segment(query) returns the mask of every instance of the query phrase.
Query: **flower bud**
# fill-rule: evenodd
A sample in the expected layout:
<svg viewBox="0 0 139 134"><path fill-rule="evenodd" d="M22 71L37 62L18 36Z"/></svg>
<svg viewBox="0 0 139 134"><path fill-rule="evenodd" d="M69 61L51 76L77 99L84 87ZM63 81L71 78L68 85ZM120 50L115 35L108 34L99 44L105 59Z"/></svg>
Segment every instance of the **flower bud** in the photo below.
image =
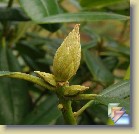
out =
<svg viewBox="0 0 139 134"><path fill-rule="evenodd" d="M65 39L61 45L56 52L55 57L54 55L53 68L54 75L56 79L56 81L60 82L64 82L69 80L72 76L76 74L76 72L79 67L81 56L81 51L80 40L79 29L79 25L78 23Z"/></svg>
<svg viewBox="0 0 139 134"><path fill-rule="evenodd" d="M37 71L33 71L38 74L40 78L42 78L44 81L52 86L56 86L55 76L51 74L43 72Z"/></svg>
<svg viewBox="0 0 139 134"><path fill-rule="evenodd" d="M64 95L67 96L73 96L83 92L88 89L90 88L88 87L77 85L74 85L70 86L64 87Z"/></svg>

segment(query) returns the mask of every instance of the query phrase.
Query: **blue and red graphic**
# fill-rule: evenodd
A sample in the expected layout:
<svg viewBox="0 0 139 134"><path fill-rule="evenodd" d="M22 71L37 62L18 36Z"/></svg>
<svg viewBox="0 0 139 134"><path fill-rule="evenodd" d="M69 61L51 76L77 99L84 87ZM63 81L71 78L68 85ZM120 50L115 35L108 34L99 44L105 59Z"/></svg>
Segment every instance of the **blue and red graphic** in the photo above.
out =
<svg viewBox="0 0 139 134"><path fill-rule="evenodd" d="M108 108L108 117L110 117L113 121L115 125L130 125L130 119L128 114L126 114L126 110L122 107L118 107L120 103L109 103Z"/></svg>

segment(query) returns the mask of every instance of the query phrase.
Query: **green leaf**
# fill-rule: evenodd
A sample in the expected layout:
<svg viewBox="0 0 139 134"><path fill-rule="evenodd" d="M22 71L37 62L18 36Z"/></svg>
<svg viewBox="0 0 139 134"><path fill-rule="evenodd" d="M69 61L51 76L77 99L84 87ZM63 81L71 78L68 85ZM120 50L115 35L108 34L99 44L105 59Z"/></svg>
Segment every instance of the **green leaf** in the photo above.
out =
<svg viewBox="0 0 139 134"><path fill-rule="evenodd" d="M80 0L80 5L83 7L88 9L89 8L99 8L104 7L115 4L123 2L129 2L129 0Z"/></svg>
<svg viewBox="0 0 139 134"><path fill-rule="evenodd" d="M34 21L40 20L44 18L52 15L59 14L60 12L59 6L58 5L57 0L19 0L20 3L22 7L28 16ZM60 24L48 24L50 25L43 24L45 25L40 25L50 31L54 32L60 28Z"/></svg>
<svg viewBox="0 0 139 134"><path fill-rule="evenodd" d="M29 42L25 41L21 41L16 45L16 49L19 51L21 51L19 52L27 55L30 57L35 59L36 58L40 58L44 57L45 53L42 49L41 51L40 48L35 46L36 45L33 45Z"/></svg>
<svg viewBox="0 0 139 134"><path fill-rule="evenodd" d="M25 62L29 67L31 70L37 70L50 72L49 65L48 67L49 64L47 60L48 59L41 59L35 58L35 59L25 53L20 53L22 58L23 58Z"/></svg>
<svg viewBox="0 0 139 134"><path fill-rule="evenodd" d="M103 59L103 64L111 71L113 71L116 67L118 63L118 58L115 56L107 56L107 57Z"/></svg>
<svg viewBox="0 0 139 134"><path fill-rule="evenodd" d="M113 53L116 52L114 53L121 54L126 56L130 56L130 48L126 46L120 44L116 44L116 42L115 45L110 44L112 45L111 46L107 46L105 49ZM114 43L113 43L113 44L114 44Z"/></svg>
<svg viewBox="0 0 139 134"><path fill-rule="evenodd" d="M55 24L40 24L40 26L52 32L54 32L58 30L61 26L61 24L57 24L59 23Z"/></svg>
<svg viewBox="0 0 139 134"><path fill-rule="evenodd" d="M32 83L37 84L45 88L52 90L53 90L55 89L51 86L46 84L45 81L38 77L24 73L18 72L14 72L4 71L0 71L0 77L5 77L14 78L21 79L32 82Z"/></svg>
<svg viewBox="0 0 139 134"><path fill-rule="evenodd" d="M91 51L85 50L83 52L84 59L87 65L88 69L89 69L91 74L92 74L94 80L99 82L103 84L104 86L111 85L109 84L113 83L114 78L110 71L106 68L100 58L95 54L90 52Z"/></svg>
<svg viewBox="0 0 139 134"><path fill-rule="evenodd" d="M1 15L0 16L0 20L5 21L5 20L16 21L29 21L30 20L29 17L26 16L23 11L19 8L6 8L0 7L0 14L3 14Z"/></svg>
<svg viewBox="0 0 139 134"><path fill-rule="evenodd" d="M94 21L110 20L127 20L130 18L127 16L121 15L112 13L100 12L81 12L77 13L65 13L57 15L49 16L50 17L45 17L41 19L36 20L37 23L57 23L72 22L79 22Z"/></svg>
<svg viewBox="0 0 139 134"><path fill-rule="evenodd" d="M130 111L130 101L125 100L125 99L116 98L112 97L114 98L108 97L99 97L99 99L97 98L96 100L101 103L108 106L109 103L120 103L120 105L118 106L124 107L126 111L126 113L128 113L129 115Z"/></svg>
<svg viewBox="0 0 139 134"><path fill-rule="evenodd" d="M101 103L107 105L110 103L120 103L120 106L125 107L125 108L128 114L130 110L130 100L123 99L125 98L129 96L130 96L130 81L128 80L124 80L122 81L117 83L105 89L101 92L99 97L96 97L96 100Z"/></svg>
<svg viewBox="0 0 139 134"><path fill-rule="evenodd" d="M29 113L22 123L22 124L29 125L39 125L37 124L44 125L50 125L55 124L56 120L61 116L61 112L60 111L57 107L57 97L55 96L48 96L43 102L36 107L35 108L31 113Z"/></svg>
<svg viewBox="0 0 139 134"><path fill-rule="evenodd" d="M95 47L96 47L98 42L96 41L90 41L90 42L82 45L81 48L84 49L89 49Z"/></svg>
<svg viewBox="0 0 139 134"><path fill-rule="evenodd" d="M19 53L24 60L26 64L30 67L30 69L34 70L47 71L49 72L50 70L48 66L47 61L43 63L39 63L38 60L43 60L41 59L45 60L44 58L46 53L45 51L40 48L40 47L33 44L32 44L31 40L30 42L26 41L20 41L16 46L16 51L17 49Z"/></svg>
<svg viewBox="0 0 139 134"><path fill-rule="evenodd" d="M39 20L45 17L52 15L59 14L60 11L58 5L57 0L19 0L20 3L23 8L29 17L33 19L31 20Z"/></svg>
<svg viewBox="0 0 139 134"><path fill-rule="evenodd" d="M107 87L109 88L104 89L102 93L100 95L104 97L113 97L124 98L130 95L130 81L128 80L124 80L119 82L115 84L112 84L114 85Z"/></svg>
<svg viewBox="0 0 139 134"><path fill-rule="evenodd" d="M28 87L26 82L25 81L9 79L5 78L1 78L0 81L0 124L6 125L9 124L19 124L28 112L30 112L31 105L30 98L28 94ZM18 62L12 52L11 49L8 49L5 47L0 46L0 70L21 71L19 70L21 70Z"/></svg>

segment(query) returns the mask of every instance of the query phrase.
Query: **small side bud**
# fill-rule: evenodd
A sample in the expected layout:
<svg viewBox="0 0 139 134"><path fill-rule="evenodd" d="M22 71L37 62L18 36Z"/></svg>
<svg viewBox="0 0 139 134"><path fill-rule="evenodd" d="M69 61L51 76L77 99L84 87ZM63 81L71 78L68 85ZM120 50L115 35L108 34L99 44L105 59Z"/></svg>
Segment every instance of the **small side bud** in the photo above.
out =
<svg viewBox="0 0 139 134"><path fill-rule="evenodd" d="M63 109L63 105L62 104L58 104L57 108L58 106L58 109L61 109L59 110Z"/></svg>
<svg viewBox="0 0 139 134"><path fill-rule="evenodd" d="M73 96L83 92L88 89L90 88L88 87L77 85L74 85L70 86L64 87L65 91L64 89L64 95L67 96Z"/></svg>
<svg viewBox="0 0 139 134"><path fill-rule="evenodd" d="M55 57L54 55L53 68L54 75L56 79L56 81L60 82L64 82L69 80L73 75L75 75L77 70L78 70L80 62L81 56L81 51L80 40L79 29L79 25L78 23L65 39L61 45L56 52Z"/></svg>
<svg viewBox="0 0 139 134"><path fill-rule="evenodd" d="M56 86L55 76L51 74L43 72L38 71L34 71L35 73L39 75L40 79L41 78L47 83L53 86Z"/></svg>

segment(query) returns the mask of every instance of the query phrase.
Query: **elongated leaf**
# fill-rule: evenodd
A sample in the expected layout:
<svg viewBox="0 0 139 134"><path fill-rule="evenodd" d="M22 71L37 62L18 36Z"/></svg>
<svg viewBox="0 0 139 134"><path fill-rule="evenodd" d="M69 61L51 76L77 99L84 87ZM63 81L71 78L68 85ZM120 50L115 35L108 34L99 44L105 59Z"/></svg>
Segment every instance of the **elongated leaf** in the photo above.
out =
<svg viewBox="0 0 139 134"><path fill-rule="evenodd" d="M92 75L94 80L97 81L101 82L102 84L106 86L107 85L111 84L112 83L114 79L112 74L111 73L104 65L100 58L95 54L94 54L87 50L84 50L83 53L84 59L86 63L88 68L90 71Z"/></svg>
<svg viewBox="0 0 139 134"><path fill-rule="evenodd" d="M0 7L0 12L1 16L0 14L0 20L5 21L3 20L17 21L29 21L30 20L29 17L26 16L23 11L19 8L6 8Z"/></svg>
<svg viewBox="0 0 139 134"><path fill-rule="evenodd" d="M104 97L113 97L124 98L130 95L130 81L126 80L124 80L122 81L117 83L103 90L103 92L99 95L102 95Z"/></svg>
<svg viewBox="0 0 139 134"><path fill-rule="evenodd" d="M104 7L115 4L123 2L129 2L129 0L80 0L80 3L82 7L87 8L97 8Z"/></svg>
<svg viewBox="0 0 139 134"><path fill-rule="evenodd" d="M44 18L45 17L57 14L61 13L60 12L59 7L57 1L58 0L19 0L20 3L27 15L34 21L40 20ZM40 25L50 31L54 32L55 31L59 29L60 28L60 24L48 24L50 25L43 24L45 25Z"/></svg>
<svg viewBox="0 0 139 134"><path fill-rule="evenodd" d="M120 103L120 106L125 107L125 108L128 114L130 110L130 100L123 99L125 98L129 96L130 96L130 81L126 80L124 80L122 81L117 83L105 89L104 90L100 95L102 96L96 97L96 100L103 104L108 105L110 103Z"/></svg>
<svg viewBox="0 0 139 134"><path fill-rule="evenodd" d="M107 50L113 53L115 52L116 53L120 55L121 54L126 56L130 56L130 47L128 47L122 44L120 44L114 40L113 39L109 39L107 40L106 38L107 42L108 43L104 43L107 45L103 48L105 48L105 50Z"/></svg>
<svg viewBox="0 0 139 134"><path fill-rule="evenodd" d="M60 11L59 10L58 3L57 5L57 0L19 0L20 3L23 8L29 17L33 19L31 20L39 20L45 17L56 14L59 14Z"/></svg>
<svg viewBox="0 0 139 134"><path fill-rule="evenodd" d="M56 15L51 16L47 17L45 17L41 19L36 20L37 23L57 23L72 22L79 22L94 21L110 20L127 20L130 18L127 16L121 15L112 13L98 12L81 12L77 13L67 13Z"/></svg>
<svg viewBox="0 0 139 134"><path fill-rule="evenodd" d="M93 101L94 102L89 104L91 104L89 108L86 110L89 111L91 115L98 116L103 122L103 118L106 122L107 118L104 117L107 117L108 104L111 103L120 103L120 105L118 106L124 107L126 111L126 113L130 114L130 100L128 99L123 99L126 97L130 96L130 81L126 80L124 80L122 81L117 83L111 86L110 86L102 91L95 99L95 101ZM103 108L105 109L102 109L98 111L97 111L101 105L99 106L98 104L100 103L105 105L107 106ZM102 111L102 112L99 111L103 110ZM93 102L91 101L89 101L91 102Z"/></svg>
<svg viewBox="0 0 139 134"><path fill-rule="evenodd" d="M31 42L23 41L19 42L16 46L16 48L19 52L21 56L24 60L27 65L33 70L36 70L45 71L49 72L50 70L47 63L47 59L46 62L42 63L39 63L38 60L46 59L44 59L46 52L44 52L44 51L39 48L41 47L36 46L31 44Z"/></svg>
<svg viewBox="0 0 139 134"><path fill-rule="evenodd" d="M30 105L30 99L28 93L28 87L26 82L20 80L16 80L4 78L0 78L0 124L19 124L21 121L30 110L31 106ZM0 70L1 70L20 71L20 67L17 60L16 59L9 48L9 50L5 47L0 46Z"/></svg>
<svg viewBox="0 0 139 134"><path fill-rule="evenodd" d="M111 71L113 71L116 66L118 63L118 58L114 56L107 56L107 57L103 59L103 62L106 67L107 65L107 68Z"/></svg>
<svg viewBox="0 0 139 134"><path fill-rule="evenodd" d="M97 46L97 41L92 41L86 44L84 44L80 47L83 49L89 49Z"/></svg>
<svg viewBox="0 0 139 134"><path fill-rule="evenodd" d="M5 77L14 78L21 79L32 82L32 83L37 84L45 88L52 90L54 90L54 88L46 84L42 79L35 76L23 73L17 72L2 71L0 71L0 77Z"/></svg>
<svg viewBox="0 0 139 134"><path fill-rule="evenodd" d="M112 97L114 98L108 97L101 97L98 99L97 97L97 101L107 106L108 106L109 103L120 103L120 105L118 106L124 107L126 111L126 113L130 113L130 101L125 100L125 99L116 98Z"/></svg>
<svg viewBox="0 0 139 134"><path fill-rule="evenodd" d="M55 124L55 123L58 118L59 116L60 118L61 113L59 109L57 107L58 102L57 101L57 97L55 96L50 96L48 97L39 105L30 113L27 116L22 123L23 124L36 125L34 124L39 125L37 124L44 125L50 125Z"/></svg>
<svg viewBox="0 0 139 134"><path fill-rule="evenodd" d="M45 53L43 50L39 50L41 49L31 44L28 43L31 43L26 41L22 41L20 42L16 45L16 49L22 53L26 54L26 55L30 56L30 57L35 59L36 58L40 58L44 57Z"/></svg>

